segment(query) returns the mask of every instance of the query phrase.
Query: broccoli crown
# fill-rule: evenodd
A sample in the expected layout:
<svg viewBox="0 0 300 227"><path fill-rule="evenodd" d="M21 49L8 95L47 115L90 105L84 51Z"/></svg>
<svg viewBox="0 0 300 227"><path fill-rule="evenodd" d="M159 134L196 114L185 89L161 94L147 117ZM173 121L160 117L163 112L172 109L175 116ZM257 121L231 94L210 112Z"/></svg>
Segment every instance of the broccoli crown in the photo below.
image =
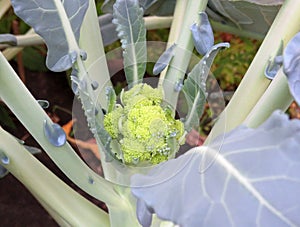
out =
<svg viewBox="0 0 300 227"><path fill-rule="evenodd" d="M143 162L148 162L154 164L156 164L166 160L179 149L179 142L184 132L184 127L182 122L173 118L170 110L162 105L163 95L161 89L153 88L145 83L136 85L128 91L122 92L121 97L121 102L123 106L119 105L112 111L104 116L104 127L113 139L117 140L120 145L122 156L117 157L127 164L137 164Z"/></svg>

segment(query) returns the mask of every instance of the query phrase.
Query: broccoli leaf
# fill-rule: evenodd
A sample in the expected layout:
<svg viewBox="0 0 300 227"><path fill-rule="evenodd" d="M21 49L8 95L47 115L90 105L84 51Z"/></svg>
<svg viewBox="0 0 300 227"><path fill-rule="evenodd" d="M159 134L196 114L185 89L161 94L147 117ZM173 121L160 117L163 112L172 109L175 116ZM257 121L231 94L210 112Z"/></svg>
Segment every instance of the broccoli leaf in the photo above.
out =
<svg viewBox="0 0 300 227"><path fill-rule="evenodd" d="M229 43L221 43L213 46L201 60L192 70L188 75L188 76L184 83L183 90L188 106L188 114L184 122L186 131L188 131L194 127L199 127L199 121L201 115L202 115L205 102L206 98L206 80L211 66L215 57L220 49L229 47Z"/></svg>
<svg viewBox="0 0 300 227"><path fill-rule="evenodd" d="M300 32L299 32L290 40L286 47L284 51L283 60L284 71L287 77L290 90L291 93L294 98L299 105L300 103L300 52L299 48L300 40Z"/></svg>
<svg viewBox="0 0 300 227"><path fill-rule="evenodd" d="M156 213L159 218L172 221L182 227L191 226L300 226L300 220L300 153L299 149L300 143L300 123L299 119L289 120L288 116L279 111L275 111L268 120L256 129L240 126L227 134L214 140L209 148L195 148L184 155L161 164L151 170L147 176L138 174L133 176L131 185L133 195L138 198L139 209L137 215L141 224L148 224L152 213ZM204 172L200 172L204 153L215 158L213 164ZM215 150L221 143L222 145L219 151Z"/></svg>
<svg viewBox="0 0 300 227"><path fill-rule="evenodd" d="M196 49L201 55L205 55L212 47L214 43L214 35L207 15L205 12L201 12L199 13L200 19L200 24L197 25L195 22L190 28L192 32L194 43Z"/></svg>
<svg viewBox="0 0 300 227"><path fill-rule="evenodd" d="M157 75L163 71L170 62L173 57L175 54L175 50L177 45L174 42L169 48L164 51L155 64L153 70L153 74L156 75Z"/></svg>
<svg viewBox="0 0 300 227"><path fill-rule="evenodd" d="M52 0L47 1L39 0L31 0L27 1L13 0L11 2L16 14L28 24L34 28L35 32L41 36L45 41L48 48L48 52L46 62L48 68L53 71L63 71L71 68L75 61L76 61L77 55L71 47L68 41L69 34L66 33L70 32L67 28L69 23L77 41L79 38L80 28L86 11L88 6L88 1L82 0L70 0L66 1Z"/></svg>
<svg viewBox="0 0 300 227"><path fill-rule="evenodd" d="M168 16L173 15L173 13L175 6L176 1L174 0L139 0L140 7L141 6L142 6L144 10L146 15L150 15L163 16ZM106 13L112 13L113 3L116 1L114 0L105 0L102 6L102 11Z"/></svg>
<svg viewBox="0 0 300 227"><path fill-rule="evenodd" d="M146 31L143 19L143 9L139 7L139 4L137 0L117 0L114 6L113 16L114 16L113 22L117 27L118 35L121 40L123 51L124 62L124 66L127 83L131 86L139 82L143 78L146 68L147 55L146 44Z"/></svg>

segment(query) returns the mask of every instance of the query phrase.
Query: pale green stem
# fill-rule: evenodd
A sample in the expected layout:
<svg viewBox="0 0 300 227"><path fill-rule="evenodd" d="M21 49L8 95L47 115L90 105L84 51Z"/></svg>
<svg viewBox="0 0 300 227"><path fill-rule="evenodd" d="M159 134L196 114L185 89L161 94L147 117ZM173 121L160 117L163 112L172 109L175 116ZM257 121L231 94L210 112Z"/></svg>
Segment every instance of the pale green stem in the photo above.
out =
<svg viewBox="0 0 300 227"><path fill-rule="evenodd" d="M81 28L80 35L79 44L80 48L84 50L87 54L87 59L83 62L91 80L93 81L97 81L100 87L95 91L95 95L98 99L102 107L106 108L107 102L105 94L105 86L111 85L110 76L106 60L102 38L100 30L96 8L95 1L89 0L89 7L87 11Z"/></svg>
<svg viewBox="0 0 300 227"><path fill-rule="evenodd" d="M63 29L64 29L65 36L70 50L68 51L76 51L79 55L79 48L75 37L69 20L67 19L68 17L64 8L62 1L58 0L53 0L54 4L55 4L58 15L60 17L59 20L61 21Z"/></svg>
<svg viewBox="0 0 300 227"><path fill-rule="evenodd" d="M136 199L132 196L130 187L120 187L116 189L118 192L120 196L120 202L119 206L115 206L110 209L109 208L109 213L110 217L111 227L121 227L119 226L126 227L139 227L141 226L138 221L136 215Z"/></svg>
<svg viewBox="0 0 300 227"><path fill-rule="evenodd" d="M180 34L182 26L183 21L185 20L185 14L188 2L188 0L177 0L176 3L174 11L173 20L171 24L171 26L168 38L168 46L165 48L167 48L174 43L176 43ZM162 86L167 72L168 66L160 73L159 82L159 87L161 87Z"/></svg>
<svg viewBox="0 0 300 227"><path fill-rule="evenodd" d="M290 93L289 88L286 77L281 68L268 88L249 114L243 123L249 127L257 127L267 119L275 110L279 109L283 111L286 111L292 102L293 98Z"/></svg>
<svg viewBox="0 0 300 227"><path fill-rule="evenodd" d="M10 47L12 48L8 48L3 51L3 54L8 61L14 58L19 52L23 50L23 47ZM24 36L26 37L27 35L31 36L31 35L35 34L33 29L32 28L28 30Z"/></svg>
<svg viewBox="0 0 300 227"><path fill-rule="evenodd" d="M207 3L207 0L199 0L197 1L189 1L184 15L184 19L181 26L179 35L175 42L177 45L176 53L171 61L166 74L163 81L163 87L165 95L165 100L171 107L175 109L177 103L179 92L174 89L175 84L179 81L181 81L184 79L185 73L188 67L194 46L192 38L192 34L190 30L190 26L194 23L199 23L200 18L199 17L199 12L205 11ZM176 16L175 14L174 19L175 21Z"/></svg>
<svg viewBox="0 0 300 227"><path fill-rule="evenodd" d="M33 33L34 34L18 35L15 36L17 40L17 44L16 46L20 47L31 46L44 44L44 42L42 38L37 34ZM10 45L6 44L0 44L0 49L5 49L3 48L11 47Z"/></svg>
<svg viewBox="0 0 300 227"><path fill-rule="evenodd" d="M44 120L52 121L40 106L27 89L1 53L0 54L0 97L32 135L47 153L50 157L71 180L89 194L96 198L109 204L117 204L119 198L113 189L113 185L95 173L78 157L76 153L68 143L60 147L56 147L49 143L43 132L43 124ZM93 184L89 183L89 179L93 179Z"/></svg>
<svg viewBox="0 0 300 227"><path fill-rule="evenodd" d="M209 139L206 144L214 137L223 133L231 130L241 124L246 118L270 84L270 82L264 75L264 71L271 56L275 56L283 40L284 45L299 31L300 23L300 1L285 0L263 42L251 64L237 90L229 103L214 126L209 136Z"/></svg>
<svg viewBox="0 0 300 227"><path fill-rule="evenodd" d="M10 1L11 0L0 0L0 19L2 18L11 6Z"/></svg>
<svg viewBox="0 0 300 227"><path fill-rule="evenodd" d="M18 180L22 182L25 186L44 206L50 213L56 213L55 218L56 216L58 222L62 223L62 220L70 226L109 226L109 221L107 213L106 213L87 200L76 192L57 177L28 152L14 137L10 135L1 128L0 129L0 136L1 140L6 142L0 144L0 153L8 158L9 158L9 164L0 163L14 175Z"/></svg>
<svg viewBox="0 0 300 227"><path fill-rule="evenodd" d="M148 17L144 17L145 26L147 30L152 30L156 29L169 28L171 25L173 17L171 16L166 17L154 16L146 16Z"/></svg>

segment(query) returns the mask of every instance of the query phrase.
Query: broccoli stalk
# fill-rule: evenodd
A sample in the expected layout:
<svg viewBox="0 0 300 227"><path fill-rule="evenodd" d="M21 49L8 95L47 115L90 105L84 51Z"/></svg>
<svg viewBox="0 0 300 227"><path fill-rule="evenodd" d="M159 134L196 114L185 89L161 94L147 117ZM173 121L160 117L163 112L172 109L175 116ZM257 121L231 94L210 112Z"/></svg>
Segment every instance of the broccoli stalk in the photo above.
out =
<svg viewBox="0 0 300 227"><path fill-rule="evenodd" d="M117 141L121 150L121 153L116 153L117 158L121 160L126 164L131 164L136 165L140 163L144 163L157 164L173 156L177 151L181 143L184 132L184 124L179 120L173 118L168 107L163 105L163 95L162 90L150 86L146 84L137 84L128 91L122 91L120 99L122 105L116 105L115 109L105 115L104 122L104 126L107 132L109 133L113 140Z"/></svg>

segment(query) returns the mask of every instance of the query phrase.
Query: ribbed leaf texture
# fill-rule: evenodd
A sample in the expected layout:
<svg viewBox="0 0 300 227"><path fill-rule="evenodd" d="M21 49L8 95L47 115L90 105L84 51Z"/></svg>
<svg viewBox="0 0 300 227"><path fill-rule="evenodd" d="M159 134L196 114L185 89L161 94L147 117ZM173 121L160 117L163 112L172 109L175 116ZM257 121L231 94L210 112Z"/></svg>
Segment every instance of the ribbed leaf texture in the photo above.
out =
<svg viewBox="0 0 300 227"><path fill-rule="evenodd" d="M114 5L113 18L114 16L113 23L117 25L116 29L122 44L124 61L124 66L127 83L131 86L141 81L144 75L146 68L147 55L146 40L146 30L144 25L143 16L143 9L139 7L139 2L136 0L117 0Z"/></svg>
<svg viewBox="0 0 300 227"><path fill-rule="evenodd" d="M148 175L133 175L132 180L132 192L138 200L137 215L141 224L145 227L151 223L151 214L156 213L159 218L172 221L182 227L201 226L296 226L300 225L300 139L300 120L289 120L288 116L276 110L265 123L255 129L240 126L227 134L216 139L206 151L200 153L196 148L184 155L161 164L153 169ZM203 156L209 156L215 160L212 164L203 168L207 159ZM213 149L221 147L220 151Z"/></svg>
<svg viewBox="0 0 300 227"><path fill-rule="evenodd" d="M66 32L62 20L69 21L71 25L74 34L78 42L81 25L88 6L88 1L84 0L70 0L66 1L52 0L30 0L26 1L18 0L12 0L11 2L16 14L29 25L34 28L35 32L41 36L45 41L48 48L48 52L46 62L48 68L53 71L64 71L72 67L77 57L77 53L70 49L66 36ZM65 13L60 12L57 8L56 4L63 4Z"/></svg>

